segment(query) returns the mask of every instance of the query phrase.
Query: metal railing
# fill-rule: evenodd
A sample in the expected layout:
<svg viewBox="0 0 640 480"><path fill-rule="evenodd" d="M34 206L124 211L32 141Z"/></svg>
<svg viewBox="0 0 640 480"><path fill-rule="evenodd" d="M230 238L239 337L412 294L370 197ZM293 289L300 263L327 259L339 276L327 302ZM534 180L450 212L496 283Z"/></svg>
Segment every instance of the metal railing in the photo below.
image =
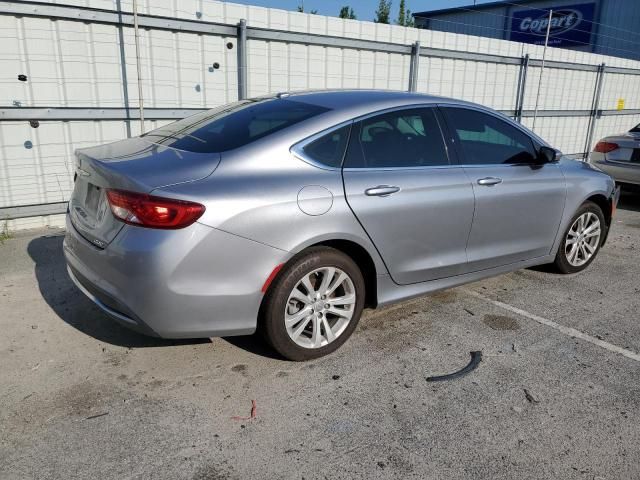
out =
<svg viewBox="0 0 640 480"><path fill-rule="evenodd" d="M228 37L237 39L237 95L239 99L246 98L249 86L248 54L247 43L252 40L298 44L410 55L407 91L418 91L421 58L459 60L509 65L519 68L513 109L500 110L518 121L536 115L540 117L588 117L589 121L585 139L584 152L574 152L575 156L586 155L592 144L597 121L600 117L610 115L640 115L640 109L612 110L601 110L600 106L605 74L619 74L640 76L640 69L635 69L549 60L544 61L544 69L555 69L592 72L596 75L591 108L571 110L562 109L550 110L524 110L528 74L531 68L542 68L542 60L525 55L521 57L429 47L416 42L407 44L252 27L243 19L236 25L140 14L125 12L55 4L20 1L0 1L0 14L21 17L34 17L127 27L137 26L149 30L162 30ZM89 108L57 106L45 107L0 106L0 121L23 121L136 120L161 120L178 119L203 110L199 108L144 108L140 105L130 107L127 97L122 107ZM0 218L17 218L64 213L66 207L63 201L23 206L0 207ZM120 61L125 65L125 49L120 49ZM127 87L123 86L126 96Z"/></svg>

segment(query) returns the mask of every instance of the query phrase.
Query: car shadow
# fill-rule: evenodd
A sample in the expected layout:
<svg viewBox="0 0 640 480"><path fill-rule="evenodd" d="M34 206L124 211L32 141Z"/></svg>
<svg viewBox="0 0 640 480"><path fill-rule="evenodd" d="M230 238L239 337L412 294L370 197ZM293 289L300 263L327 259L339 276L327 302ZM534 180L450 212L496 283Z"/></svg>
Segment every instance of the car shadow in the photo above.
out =
<svg viewBox="0 0 640 480"><path fill-rule="evenodd" d="M96 306L74 285L67 272L66 265L62 251L63 235L58 234L33 239L28 245L27 250L35 265L35 273L39 290L43 298L59 318L74 328L102 342L114 345L133 348L170 346L187 344L210 343L210 339L167 340L146 336L130 330L113 321Z"/></svg>
<svg viewBox="0 0 640 480"><path fill-rule="evenodd" d="M617 208L621 210L640 212L640 188L632 188L626 187L622 189L621 194Z"/></svg>
<svg viewBox="0 0 640 480"><path fill-rule="evenodd" d="M35 273L40 293L44 299L61 320L79 331L100 341L113 345L131 348L158 347L212 343L211 338L202 338L171 340L156 338L140 334L124 327L112 320L105 314L75 286L68 274L62 250L64 236L60 234L37 237L28 244L27 250L35 265ZM225 341L238 348L259 356L280 360L284 359L273 350L257 335L251 336L225 337Z"/></svg>
<svg viewBox="0 0 640 480"><path fill-rule="evenodd" d="M260 335L256 334L255 335L245 336L222 337L223 340L236 347L258 356L276 360L286 361L286 359L280 355L265 342Z"/></svg>

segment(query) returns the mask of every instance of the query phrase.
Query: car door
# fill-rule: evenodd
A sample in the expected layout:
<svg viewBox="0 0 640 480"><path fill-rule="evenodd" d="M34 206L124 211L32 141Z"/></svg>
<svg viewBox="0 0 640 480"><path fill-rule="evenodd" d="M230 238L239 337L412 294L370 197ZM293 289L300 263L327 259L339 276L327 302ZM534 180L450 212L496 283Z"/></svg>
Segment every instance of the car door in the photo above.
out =
<svg viewBox="0 0 640 480"><path fill-rule="evenodd" d="M347 202L383 258L393 280L399 284L410 284L464 273L467 261L465 250L473 215L474 202L472 186L463 169L451 163L439 123L437 107L412 107L372 115L354 124L343 166L343 179Z"/></svg>
<svg viewBox="0 0 640 480"><path fill-rule="evenodd" d="M498 115L479 109L448 106L442 106L451 141L456 147L460 163L471 180L475 197L475 212L467 246L467 253L470 271L481 270L548 255L555 240L563 213L567 187L558 163L544 163L540 160L534 141L523 129Z"/></svg>

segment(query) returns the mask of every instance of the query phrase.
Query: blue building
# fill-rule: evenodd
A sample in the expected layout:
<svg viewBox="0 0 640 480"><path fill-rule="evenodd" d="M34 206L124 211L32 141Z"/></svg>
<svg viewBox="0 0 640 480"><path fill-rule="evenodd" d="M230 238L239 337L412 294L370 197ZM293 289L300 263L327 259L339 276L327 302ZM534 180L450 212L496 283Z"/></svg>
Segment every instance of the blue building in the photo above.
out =
<svg viewBox="0 0 640 480"><path fill-rule="evenodd" d="M529 43L544 44L547 27L549 23L549 10L553 10L551 22L549 46L566 48L601 54L640 60L640 0L512 0L486 3L462 7L420 12L414 14L416 26L420 28L510 40Z"/></svg>

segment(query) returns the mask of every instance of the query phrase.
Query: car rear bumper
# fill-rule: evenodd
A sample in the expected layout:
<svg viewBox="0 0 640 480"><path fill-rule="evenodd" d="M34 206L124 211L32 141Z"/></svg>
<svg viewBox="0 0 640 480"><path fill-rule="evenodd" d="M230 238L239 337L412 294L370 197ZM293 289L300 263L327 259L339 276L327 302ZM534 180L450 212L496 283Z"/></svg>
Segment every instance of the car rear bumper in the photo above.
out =
<svg viewBox="0 0 640 480"><path fill-rule="evenodd" d="M187 228L179 230L155 230L126 225L105 250L97 248L80 235L67 217L67 231L64 243L64 251L70 276L79 289L107 314L122 325L145 334L167 338L188 338L252 334L256 330L258 312L263 295L261 288L274 267L286 260L287 252L196 223Z"/></svg>
<svg viewBox="0 0 640 480"><path fill-rule="evenodd" d="M596 165L601 170L608 174L618 182L625 183L636 184L640 185L640 164L621 161L610 161L603 158L592 158L592 163Z"/></svg>

